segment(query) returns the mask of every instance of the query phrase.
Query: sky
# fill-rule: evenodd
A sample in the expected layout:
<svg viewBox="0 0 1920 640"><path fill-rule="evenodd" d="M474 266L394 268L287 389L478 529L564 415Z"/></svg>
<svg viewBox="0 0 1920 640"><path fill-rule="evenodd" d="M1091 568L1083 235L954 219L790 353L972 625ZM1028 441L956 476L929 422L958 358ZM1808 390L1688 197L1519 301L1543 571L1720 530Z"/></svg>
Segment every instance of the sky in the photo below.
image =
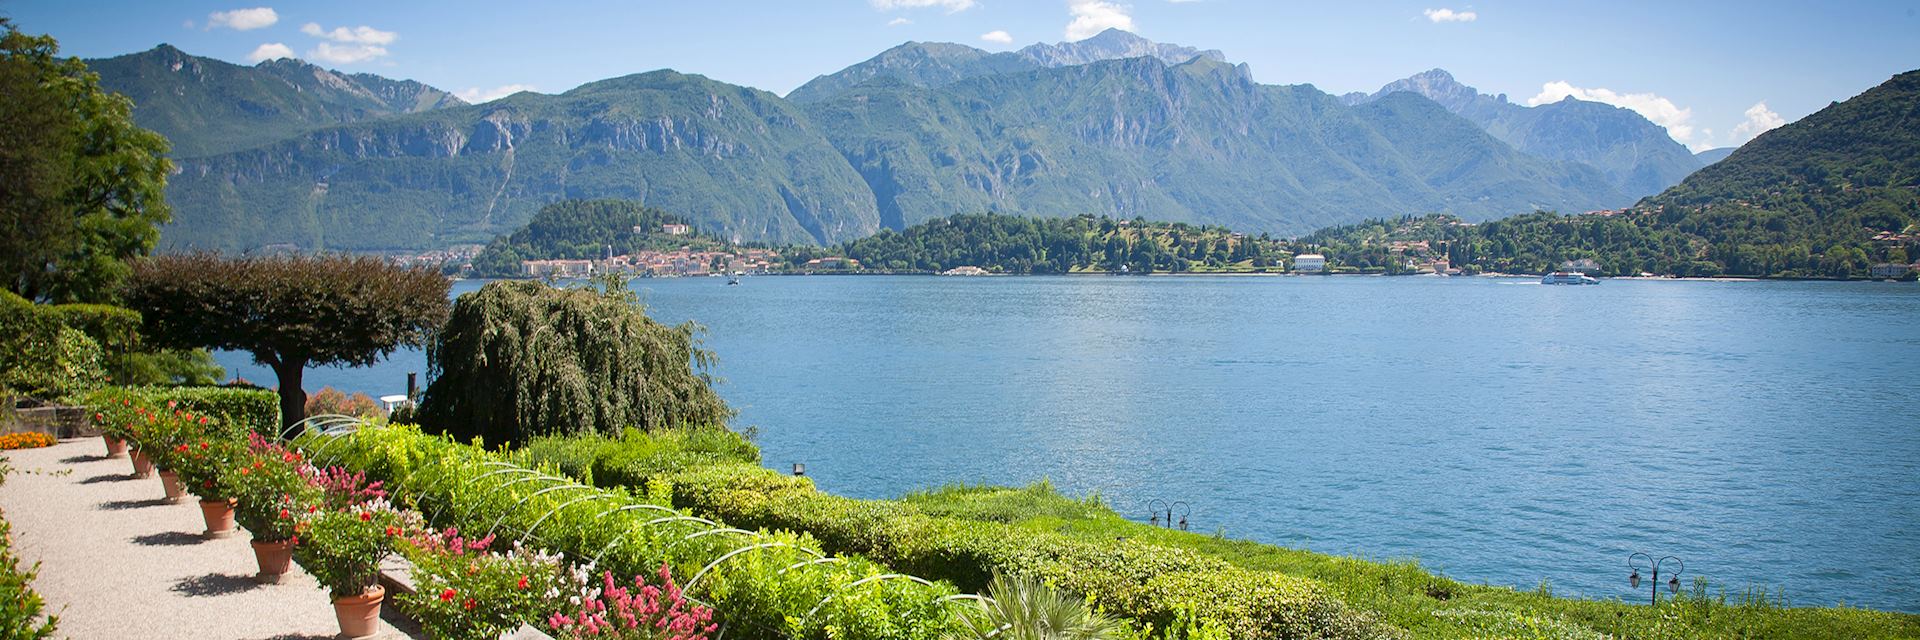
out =
<svg viewBox="0 0 1920 640"><path fill-rule="evenodd" d="M1085 38L1106 28L1124 29L1156 41L1222 50L1230 61L1248 63L1257 82L1313 85L1329 93L1370 92L1389 82L1432 68L1444 68L1464 83L1522 104L1540 104L1571 96L1637 110L1694 150L1730 146L1866 90L1901 72L1920 68L1920 0L1837 0L1832 2L1588 0L1473 2L1214 0L611 0L526 2L521 0L277 2L273 0L0 0L0 13L25 32L53 34L69 56L105 57L147 50L164 41L193 54L246 64L270 57L295 56L329 68L417 80L479 102L523 89L556 94L589 81L665 68L784 94L814 77L837 71L907 41L957 42L992 51Z"/></svg>

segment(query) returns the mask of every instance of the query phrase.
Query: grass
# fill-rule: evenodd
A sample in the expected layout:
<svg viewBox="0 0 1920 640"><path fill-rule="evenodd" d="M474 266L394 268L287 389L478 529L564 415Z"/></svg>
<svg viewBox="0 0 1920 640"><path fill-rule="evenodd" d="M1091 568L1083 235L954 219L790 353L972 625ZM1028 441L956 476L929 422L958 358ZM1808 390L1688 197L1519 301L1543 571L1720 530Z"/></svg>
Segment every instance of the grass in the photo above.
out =
<svg viewBox="0 0 1920 640"><path fill-rule="evenodd" d="M1099 495L1078 499L1063 495L1045 482L1026 487L949 486L910 494L900 499L932 515L994 522L1103 540L1120 537L1212 555L1240 567L1314 579L1334 590L1351 606L1425 638L1920 638L1920 616L1845 607L1790 607L1783 598L1763 591L1715 594L1706 580L1698 578L1690 590L1655 607L1612 600L1586 600L1552 596L1547 589L1531 592L1502 587L1467 584L1428 572L1412 561L1383 562L1328 555L1206 534L1170 530L1127 520L1105 506Z"/></svg>

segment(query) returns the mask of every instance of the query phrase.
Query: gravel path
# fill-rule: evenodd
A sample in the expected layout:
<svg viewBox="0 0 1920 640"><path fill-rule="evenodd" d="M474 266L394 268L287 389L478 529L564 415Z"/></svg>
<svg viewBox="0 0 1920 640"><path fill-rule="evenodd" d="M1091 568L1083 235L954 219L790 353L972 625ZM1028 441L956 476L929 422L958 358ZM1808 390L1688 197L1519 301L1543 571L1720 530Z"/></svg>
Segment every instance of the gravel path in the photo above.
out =
<svg viewBox="0 0 1920 640"><path fill-rule="evenodd" d="M59 618L58 636L82 640L136 638L167 639L301 640L337 637L338 629L328 597L312 578L296 567L280 585L262 585L252 580L257 568L244 530L226 539L204 540L200 534L205 528L196 503L166 504L159 478L133 479L128 459L104 459L104 444L98 437L65 441L53 447L5 452L15 469L0 487L0 509L12 524L16 549L24 563L41 562L34 586ZM395 629L389 602L380 640L422 637Z"/></svg>

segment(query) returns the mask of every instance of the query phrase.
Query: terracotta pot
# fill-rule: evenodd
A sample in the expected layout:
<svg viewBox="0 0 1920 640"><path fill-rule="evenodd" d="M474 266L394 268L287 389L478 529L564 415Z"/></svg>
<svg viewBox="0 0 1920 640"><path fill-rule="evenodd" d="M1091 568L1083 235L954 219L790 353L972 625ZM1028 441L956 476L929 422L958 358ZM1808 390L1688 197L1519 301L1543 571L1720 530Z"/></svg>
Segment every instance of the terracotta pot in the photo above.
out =
<svg viewBox="0 0 1920 640"><path fill-rule="evenodd" d="M179 479L177 473L170 470L160 470L158 474L163 483L166 498L168 502L177 504L183 502L187 493L183 484Z"/></svg>
<svg viewBox="0 0 1920 640"><path fill-rule="evenodd" d="M203 536L210 539L224 538L230 536L235 529L235 499L228 498L217 500L200 500L200 506L206 527Z"/></svg>
<svg viewBox="0 0 1920 640"><path fill-rule="evenodd" d="M107 451L107 458L111 459L127 457L127 443L123 440L108 436L103 436Z"/></svg>
<svg viewBox="0 0 1920 640"><path fill-rule="evenodd" d="M369 638L375 635L379 629L381 604L384 598L384 589L376 585L361 595L334 599L333 604L342 635L347 638Z"/></svg>
<svg viewBox="0 0 1920 640"><path fill-rule="evenodd" d="M135 448L134 450L130 451L129 457L133 466L134 477L139 478L147 478L152 476L154 471L154 466L151 460Z"/></svg>
<svg viewBox="0 0 1920 640"><path fill-rule="evenodd" d="M273 584L279 583L289 571L293 545L292 541L288 540L265 542L256 539L250 542L260 571L255 577L258 582Z"/></svg>

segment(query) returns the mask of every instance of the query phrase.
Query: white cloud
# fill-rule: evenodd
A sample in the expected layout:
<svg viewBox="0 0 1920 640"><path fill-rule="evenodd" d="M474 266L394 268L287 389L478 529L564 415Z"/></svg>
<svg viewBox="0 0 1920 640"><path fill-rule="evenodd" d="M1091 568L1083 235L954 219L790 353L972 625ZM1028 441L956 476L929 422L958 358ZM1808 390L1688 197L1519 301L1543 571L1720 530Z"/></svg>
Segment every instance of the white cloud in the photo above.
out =
<svg viewBox="0 0 1920 640"><path fill-rule="evenodd" d="M526 84L510 84L488 89L483 89L476 87L456 92L456 95L467 102L475 104L487 102L502 98L523 91L532 91L536 89L534 86Z"/></svg>
<svg viewBox="0 0 1920 640"><path fill-rule="evenodd" d="M259 45L248 57L249 60L256 63L266 60L281 58L291 58L295 57L293 50L284 43L267 43Z"/></svg>
<svg viewBox="0 0 1920 640"><path fill-rule="evenodd" d="M1135 30L1133 19L1127 6L1104 0L1069 0L1068 5L1073 18L1065 29L1065 38L1070 41L1084 40L1110 28L1131 32Z"/></svg>
<svg viewBox="0 0 1920 640"><path fill-rule="evenodd" d="M338 46L328 42L321 42L308 52L308 56L311 60L336 64L351 64L370 60L388 55L388 50L384 47L373 45L359 45L355 44Z"/></svg>
<svg viewBox="0 0 1920 640"><path fill-rule="evenodd" d="M276 11L269 7L252 8L213 12L208 15L207 29L223 27L241 31L263 28L276 24L279 18Z"/></svg>
<svg viewBox="0 0 1920 640"><path fill-rule="evenodd" d="M909 25L913 23L913 21L903 17L891 19L887 24L888 27L894 27L898 26Z"/></svg>
<svg viewBox="0 0 1920 640"><path fill-rule="evenodd" d="M1435 23L1458 22L1471 22L1477 20L1477 13L1470 10L1457 12L1449 8L1442 8L1438 9L1427 9L1422 12L1430 21Z"/></svg>
<svg viewBox="0 0 1920 640"><path fill-rule="evenodd" d="M917 9L934 7L946 9L947 13L955 13L969 9L977 5L974 0L870 0L870 4L877 9L884 11L888 11L900 9Z"/></svg>
<svg viewBox="0 0 1920 640"><path fill-rule="evenodd" d="M351 28L345 27L337 27L329 31L324 29L316 23L307 23L301 27L301 32L314 37L345 43L385 46L397 40L397 33L379 30L365 25Z"/></svg>
<svg viewBox="0 0 1920 640"><path fill-rule="evenodd" d="M984 41L1005 44L1010 44L1014 41L1012 37L1007 31L1001 30L996 30L980 35L980 39Z"/></svg>
<svg viewBox="0 0 1920 640"><path fill-rule="evenodd" d="M1735 127L1732 132L1733 144L1740 145L1767 131L1787 124L1786 120L1778 114L1767 107L1764 101L1754 105L1745 111L1746 120Z"/></svg>
<svg viewBox="0 0 1920 640"><path fill-rule="evenodd" d="M1696 139L1691 109L1680 107L1668 99L1652 93L1620 93L1604 88L1586 88L1576 87L1565 81L1556 81L1543 84L1541 93L1527 100L1529 107L1556 102L1569 97L1586 101L1602 103L1633 110L1657 125L1664 127L1673 139L1698 151L1709 147L1705 139Z"/></svg>

